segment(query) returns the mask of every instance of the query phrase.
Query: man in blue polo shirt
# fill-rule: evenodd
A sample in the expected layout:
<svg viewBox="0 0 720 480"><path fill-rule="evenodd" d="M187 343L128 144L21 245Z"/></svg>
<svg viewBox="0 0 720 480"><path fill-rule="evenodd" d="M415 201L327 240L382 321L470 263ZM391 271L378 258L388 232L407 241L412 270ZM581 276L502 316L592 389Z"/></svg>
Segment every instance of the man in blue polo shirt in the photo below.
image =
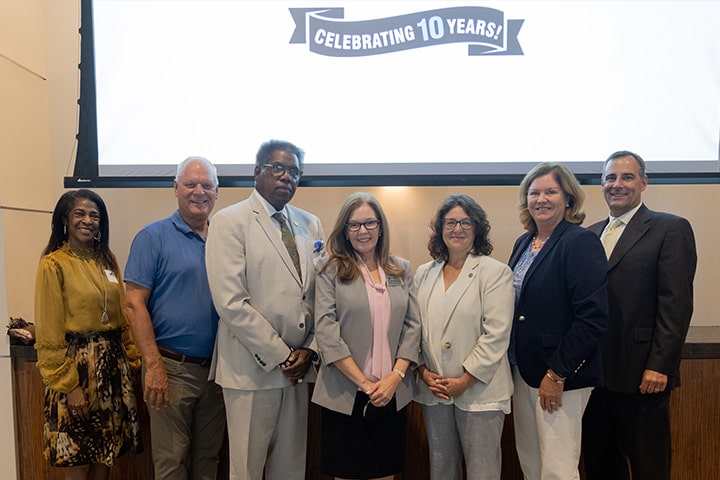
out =
<svg viewBox="0 0 720 480"><path fill-rule="evenodd" d="M150 414L152 452L156 479L214 480L225 430L225 414L222 389L208 378L219 318L211 299L205 265L205 244L208 228L208 219L217 198L218 184L216 167L203 157L189 157L178 166L174 186L179 208L171 216L145 226L133 240L125 272L126 293L126 309L132 334L143 359L143 378L144 398Z"/></svg>

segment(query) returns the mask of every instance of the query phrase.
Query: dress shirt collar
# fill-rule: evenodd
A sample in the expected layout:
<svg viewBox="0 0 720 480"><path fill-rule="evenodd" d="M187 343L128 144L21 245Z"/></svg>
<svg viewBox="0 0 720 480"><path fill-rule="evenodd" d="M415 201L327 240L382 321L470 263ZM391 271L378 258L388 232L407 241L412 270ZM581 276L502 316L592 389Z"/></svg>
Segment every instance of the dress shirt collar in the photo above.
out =
<svg viewBox="0 0 720 480"><path fill-rule="evenodd" d="M264 207L266 211L271 218L277 212L281 212L289 223L289 218L287 210L287 206L285 206L280 210L276 210L274 206L269 203L257 190L253 190L252 195L256 196L256 197Z"/></svg>
<svg viewBox="0 0 720 480"><path fill-rule="evenodd" d="M610 213L608 217L610 223L616 218L619 219L623 226L627 225L632 219L637 212L643 204L642 202L629 211L617 217L613 217Z"/></svg>

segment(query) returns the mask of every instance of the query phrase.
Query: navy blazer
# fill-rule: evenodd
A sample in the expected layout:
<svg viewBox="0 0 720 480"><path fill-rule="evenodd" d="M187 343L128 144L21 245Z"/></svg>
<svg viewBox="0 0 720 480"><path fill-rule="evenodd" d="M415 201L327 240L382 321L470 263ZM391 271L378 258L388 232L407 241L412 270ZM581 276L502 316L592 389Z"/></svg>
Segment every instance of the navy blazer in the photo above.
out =
<svg viewBox="0 0 720 480"><path fill-rule="evenodd" d="M697 257L693 230L686 219L670 214L651 211L643 204L626 226L609 259L608 272L610 312L609 329L602 343L606 388L614 392L637 393L645 369L655 370L668 376L668 391L680 385L679 362L693 311L693 281L696 269ZM588 228L599 236L608 222L607 218Z"/></svg>
<svg viewBox="0 0 720 480"><path fill-rule="evenodd" d="M607 274L607 263L604 250L598 236L580 226L561 221L543 247L526 273L516 305L513 322L516 358L522 379L531 387L538 388L548 368L567 379L564 388L568 390L602 385L603 375L599 343L607 327L608 315ZM526 233L516 240L509 262L510 267L514 269L522 254L529 246L533 238L533 233Z"/></svg>

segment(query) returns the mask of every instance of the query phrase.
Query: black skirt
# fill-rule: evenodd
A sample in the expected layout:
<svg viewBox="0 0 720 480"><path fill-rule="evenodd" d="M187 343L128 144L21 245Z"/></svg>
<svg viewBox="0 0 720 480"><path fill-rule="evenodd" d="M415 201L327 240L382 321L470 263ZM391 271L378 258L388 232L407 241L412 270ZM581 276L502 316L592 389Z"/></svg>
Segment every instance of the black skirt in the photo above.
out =
<svg viewBox="0 0 720 480"><path fill-rule="evenodd" d="M350 416L323 408L321 415L321 469L323 474L350 479L358 479L384 477L400 472L404 468L407 413L405 407L397 411L395 398L387 406L379 408L369 404L369 398L365 393L357 391L352 413Z"/></svg>

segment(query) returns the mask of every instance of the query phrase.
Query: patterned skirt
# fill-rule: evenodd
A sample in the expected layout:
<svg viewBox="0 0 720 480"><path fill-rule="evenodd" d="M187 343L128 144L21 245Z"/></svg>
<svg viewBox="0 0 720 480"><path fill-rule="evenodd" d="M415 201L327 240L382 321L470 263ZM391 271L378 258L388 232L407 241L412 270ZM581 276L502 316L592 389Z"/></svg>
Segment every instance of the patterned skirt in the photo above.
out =
<svg viewBox="0 0 720 480"><path fill-rule="evenodd" d="M67 395L46 387L44 411L44 455L55 467L67 467L97 463L112 466L118 457L127 452L142 452L140 428L131 370L122 345L120 331L111 331L84 335L68 334L66 338L69 344L67 355L76 362L80 383L88 402L90 416L86 419L77 419L71 415L67 402Z"/></svg>

